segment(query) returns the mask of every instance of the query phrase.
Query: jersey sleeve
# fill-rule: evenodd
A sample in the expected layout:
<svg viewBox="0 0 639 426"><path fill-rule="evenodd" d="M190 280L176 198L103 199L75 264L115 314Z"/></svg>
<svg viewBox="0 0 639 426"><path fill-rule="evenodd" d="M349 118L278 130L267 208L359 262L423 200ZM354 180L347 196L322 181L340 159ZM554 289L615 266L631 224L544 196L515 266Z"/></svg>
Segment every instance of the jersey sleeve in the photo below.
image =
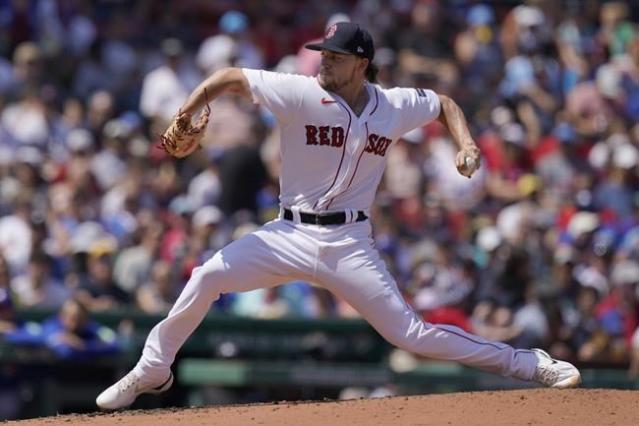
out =
<svg viewBox="0 0 639 426"><path fill-rule="evenodd" d="M390 100L395 106L399 107L399 134L403 134L411 130L425 125L437 119L440 113L441 107L438 95L433 91L428 89L412 88L395 88L388 91Z"/></svg>
<svg viewBox="0 0 639 426"><path fill-rule="evenodd" d="M271 111L280 122L287 122L293 119L301 103L304 89L308 79L305 76L250 69L241 69L248 81L252 95L254 103L262 105Z"/></svg>

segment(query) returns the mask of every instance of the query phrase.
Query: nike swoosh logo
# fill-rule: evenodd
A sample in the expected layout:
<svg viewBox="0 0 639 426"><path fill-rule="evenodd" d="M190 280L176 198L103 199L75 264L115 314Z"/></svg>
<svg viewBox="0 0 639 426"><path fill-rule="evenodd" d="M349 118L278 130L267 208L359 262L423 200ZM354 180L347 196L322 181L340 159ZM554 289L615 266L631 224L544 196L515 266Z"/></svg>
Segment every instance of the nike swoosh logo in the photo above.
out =
<svg viewBox="0 0 639 426"><path fill-rule="evenodd" d="M327 104L334 103L337 101L325 98L322 98L321 101L322 104Z"/></svg>

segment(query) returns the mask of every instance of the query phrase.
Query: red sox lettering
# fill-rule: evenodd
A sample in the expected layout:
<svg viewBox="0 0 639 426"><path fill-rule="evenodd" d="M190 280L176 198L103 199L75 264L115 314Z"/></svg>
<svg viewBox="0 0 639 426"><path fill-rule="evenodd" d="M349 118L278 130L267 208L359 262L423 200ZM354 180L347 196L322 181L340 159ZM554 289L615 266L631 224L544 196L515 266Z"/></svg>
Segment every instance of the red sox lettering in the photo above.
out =
<svg viewBox="0 0 639 426"><path fill-rule="evenodd" d="M306 132L306 145L325 145L335 147L342 147L345 137L345 133L342 127L321 126L307 125L305 126Z"/></svg>
<svg viewBox="0 0 639 426"><path fill-rule="evenodd" d="M343 128L338 126L337 127L325 126L305 125L306 135L306 145L324 145L334 147L342 147L345 139L345 133ZM364 151L367 153L372 153L379 156L385 156L387 149L393 141L391 139L375 134L370 134Z"/></svg>
<svg viewBox="0 0 639 426"><path fill-rule="evenodd" d="M389 147L392 142L392 140L383 136L378 135L373 133L369 135L367 145L364 151L368 153L373 153L380 156L385 156L387 148Z"/></svg>

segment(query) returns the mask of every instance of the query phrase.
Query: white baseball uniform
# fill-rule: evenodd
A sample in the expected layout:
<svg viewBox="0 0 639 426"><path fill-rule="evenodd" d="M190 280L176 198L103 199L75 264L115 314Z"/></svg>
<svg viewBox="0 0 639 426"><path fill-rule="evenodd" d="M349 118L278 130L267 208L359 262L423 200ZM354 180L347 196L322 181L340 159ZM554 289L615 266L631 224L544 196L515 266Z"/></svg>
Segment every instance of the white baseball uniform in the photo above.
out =
<svg viewBox="0 0 639 426"><path fill-rule="evenodd" d="M438 96L430 90L398 88L388 90L366 83L370 101L358 117L338 95L322 89L315 78L245 69L244 74L249 82L254 101L268 108L276 117L281 127L281 211L288 208L292 220L285 219L284 215L226 246L201 266L195 268L185 288L167 317L153 328L146 342L143 354L136 368L139 374L161 381L165 378L178 350L202 320L221 293L244 291L273 286L294 280L303 280L321 285L348 302L383 336L394 345L426 357L451 360L506 376L531 380L538 360L532 351L516 350L508 345L489 341L452 326L430 324L423 321L405 301L374 246L369 220L357 221L359 211L368 212L384 170L387 148L404 133L436 119L441 111ZM345 212L345 224L324 226L302 223L300 213Z"/></svg>

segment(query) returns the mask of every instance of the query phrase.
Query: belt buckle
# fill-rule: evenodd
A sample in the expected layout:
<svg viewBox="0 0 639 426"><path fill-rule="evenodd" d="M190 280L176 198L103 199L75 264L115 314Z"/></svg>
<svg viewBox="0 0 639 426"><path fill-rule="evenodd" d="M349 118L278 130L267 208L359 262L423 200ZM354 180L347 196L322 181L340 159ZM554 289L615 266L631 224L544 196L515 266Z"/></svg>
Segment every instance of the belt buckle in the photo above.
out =
<svg viewBox="0 0 639 426"><path fill-rule="evenodd" d="M321 216L320 214L316 214L315 217L315 224L317 225L321 225Z"/></svg>

